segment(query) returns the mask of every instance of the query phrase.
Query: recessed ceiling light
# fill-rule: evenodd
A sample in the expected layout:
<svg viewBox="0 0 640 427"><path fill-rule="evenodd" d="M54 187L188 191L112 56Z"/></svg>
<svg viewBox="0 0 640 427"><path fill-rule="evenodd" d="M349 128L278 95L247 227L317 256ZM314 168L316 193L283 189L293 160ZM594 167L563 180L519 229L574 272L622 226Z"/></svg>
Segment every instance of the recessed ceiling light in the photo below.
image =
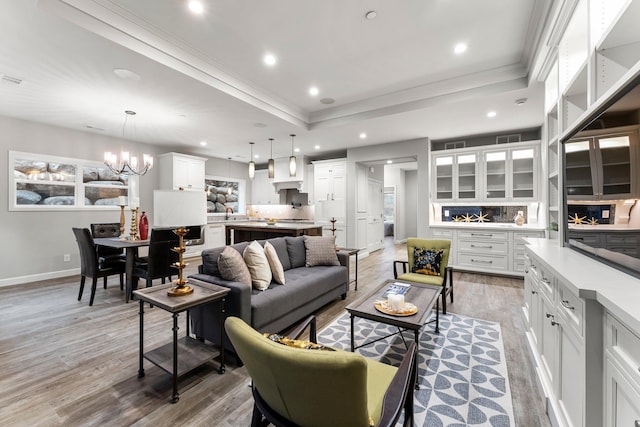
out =
<svg viewBox="0 0 640 427"><path fill-rule="evenodd" d="M361 139L365 139L367 138L367 134L363 132L362 133L361 132L359 136L360 138Z"/></svg>
<svg viewBox="0 0 640 427"><path fill-rule="evenodd" d="M487 113L487 117L490 118L492 118L496 117L497 113L494 111L490 111Z"/></svg>
<svg viewBox="0 0 640 427"><path fill-rule="evenodd" d="M454 46L454 51L456 54L460 54L466 51L467 49L467 45L464 43L459 43Z"/></svg>
<svg viewBox="0 0 640 427"><path fill-rule="evenodd" d="M300 152L300 149L299 148L295 148L294 151L295 152Z"/></svg>
<svg viewBox="0 0 640 427"><path fill-rule="evenodd" d="M317 150L321 148L320 147L319 145L315 145L314 148L315 149Z"/></svg>
<svg viewBox="0 0 640 427"><path fill-rule="evenodd" d="M271 66L275 65L277 61L276 57L272 54L266 54L263 59L265 64L269 66Z"/></svg>
<svg viewBox="0 0 640 427"><path fill-rule="evenodd" d="M200 145L203 146L207 146L207 142L203 140L203 141L200 142Z"/></svg>
<svg viewBox="0 0 640 427"><path fill-rule="evenodd" d="M319 89L316 87L314 86L309 89L309 94L312 96L317 96L319 93Z"/></svg>
<svg viewBox="0 0 640 427"><path fill-rule="evenodd" d="M322 98L321 100L320 98L320 103L325 104L332 104L336 101L332 98Z"/></svg>
<svg viewBox="0 0 640 427"><path fill-rule="evenodd" d="M375 11L369 11L365 14L365 18L368 20L372 20L376 18L377 16L377 12Z"/></svg>
<svg viewBox="0 0 640 427"><path fill-rule="evenodd" d="M387 162L387 164L391 164L394 162L391 160L387 160L386 164Z"/></svg>
<svg viewBox="0 0 640 427"><path fill-rule="evenodd" d="M202 14L204 10L204 7L202 2L198 0L190 0L188 3L188 7L190 11L196 14Z"/></svg>
<svg viewBox="0 0 640 427"><path fill-rule="evenodd" d="M258 159L259 158L259 154L255 154L254 157L254 158Z"/></svg>
<svg viewBox="0 0 640 427"><path fill-rule="evenodd" d="M114 70L113 68L113 73L117 76L122 79L136 81L138 81L142 78L138 74L130 70L122 68L115 68Z"/></svg>
<svg viewBox="0 0 640 427"><path fill-rule="evenodd" d="M527 101L529 99L525 98L520 98L514 101L517 106L521 106L524 105Z"/></svg>

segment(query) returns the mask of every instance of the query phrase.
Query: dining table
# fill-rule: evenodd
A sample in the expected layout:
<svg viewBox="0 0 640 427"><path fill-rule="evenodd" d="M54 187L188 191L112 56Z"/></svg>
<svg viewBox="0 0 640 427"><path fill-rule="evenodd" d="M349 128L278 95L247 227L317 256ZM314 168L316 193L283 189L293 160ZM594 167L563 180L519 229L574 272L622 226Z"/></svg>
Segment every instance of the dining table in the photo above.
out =
<svg viewBox="0 0 640 427"><path fill-rule="evenodd" d="M123 239L119 237L111 237L107 238L95 238L94 243L99 246L121 249L125 249L126 257L125 278L126 276L126 289L125 302L128 302L133 291L134 271L135 263L138 251L138 248L149 246L150 242L150 239L142 240L133 240Z"/></svg>

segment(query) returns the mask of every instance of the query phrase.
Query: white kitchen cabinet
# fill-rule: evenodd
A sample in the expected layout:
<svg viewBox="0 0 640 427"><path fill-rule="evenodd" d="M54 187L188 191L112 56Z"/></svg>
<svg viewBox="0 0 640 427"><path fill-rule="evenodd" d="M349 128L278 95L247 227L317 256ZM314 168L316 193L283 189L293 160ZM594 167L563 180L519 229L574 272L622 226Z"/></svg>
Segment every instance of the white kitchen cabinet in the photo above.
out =
<svg viewBox="0 0 640 427"><path fill-rule="evenodd" d="M170 190L171 189L176 190L180 189L189 190L205 190L205 164L206 158L199 157L183 154L171 152L159 155L159 166L160 170L159 177L159 183L160 189Z"/></svg>
<svg viewBox="0 0 640 427"><path fill-rule="evenodd" d="M218 247L225 246L225 225L222 223L218 224L206 224L204 231L204 249L209 249Z"/></svg>
<svg viewBox="0 0 640 427"><path fill-rule="evenodd" d="M437 202L479 202L532 201L536 200L540 178L538 157L540 141L528 141L519 143L503 144L498 148L494 145L433 152L432 158L432 185L431 198Z"/></svg>
<svg viewBox="0 0 640 427"><path fill-rule="evenodd" d="M254 205L265 205L272 204L276 205L280 203L280 198L278 193L276 192L271 180L268 177L268 171L265 169L255 170L255 176L251 183L252 187L251 195L252 193L251 203Z"/></svg>

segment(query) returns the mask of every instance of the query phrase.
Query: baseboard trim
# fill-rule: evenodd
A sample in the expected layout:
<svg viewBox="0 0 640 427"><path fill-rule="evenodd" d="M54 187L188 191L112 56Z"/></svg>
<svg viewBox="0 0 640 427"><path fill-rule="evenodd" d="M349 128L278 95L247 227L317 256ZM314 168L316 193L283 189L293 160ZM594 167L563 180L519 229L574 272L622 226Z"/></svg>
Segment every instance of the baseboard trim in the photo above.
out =
<svg viewBox="0 0 640 427"><path fill-rule="evenodd" d="M5 279L0 279L0 287L4 287L40 281L59 278L64 277L72 276L80 274L80 268L74 268L72 269L50 272L31 275L14 277Z"/></svg>

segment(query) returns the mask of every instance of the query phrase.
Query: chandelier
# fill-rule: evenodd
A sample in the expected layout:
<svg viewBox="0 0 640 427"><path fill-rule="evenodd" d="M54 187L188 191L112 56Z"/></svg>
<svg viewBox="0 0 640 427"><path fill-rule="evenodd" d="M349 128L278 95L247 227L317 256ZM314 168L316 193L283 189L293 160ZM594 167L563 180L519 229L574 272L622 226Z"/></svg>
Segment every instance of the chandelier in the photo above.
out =
<svg viewBox="0 0 640 427"><path fill-rule="evenodd" d="M110 152L104 152L104 164L114 173L118 175L145 175L153 166L153 156L143 153L142 162L139 162L138 156L132 155L127 151L122 151L119 160L117 154ZM129 110L125 110L125 120L123 126L123 138L125 135L125 131L127 123L129 117L135 116L136 112Z"/></svg>

